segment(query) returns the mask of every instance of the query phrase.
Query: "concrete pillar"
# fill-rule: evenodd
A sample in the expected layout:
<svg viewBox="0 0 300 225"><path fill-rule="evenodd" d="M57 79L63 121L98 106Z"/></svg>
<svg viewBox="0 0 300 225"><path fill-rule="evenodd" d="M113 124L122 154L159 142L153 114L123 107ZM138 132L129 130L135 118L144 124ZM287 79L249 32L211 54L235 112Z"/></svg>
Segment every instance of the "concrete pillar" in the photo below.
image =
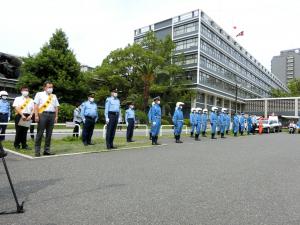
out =
<svg viewBox="0 0 300 225"><path fill-rule="evenodd" d="M212 105L216 106L217 104L217 97L215 96L213 96L214 100L213 102L215 103Z"/></svg>
<svg viewBox="0 0 300 225"><path fill-rule="evenodd" d="M207 108L207 95L208 94L204 93L204 108Z"/></svg>
<svg viewBox="0 0 300 225"><path fill-rule="evenodd" d="M221 104L223 109L224 107L224 98L222 98L222 103Z"/></svg>
<svg viewBox="0 0 300 225"><path fill-rule="evenodd" d="M295 98L295 116L298 116L298 100L299 99Z"/></svg>
<svg viewBox="0 0 300 225"><path fill-rule="evenodd" d="M264 100L264 117L267 118L268 116L268 101L266 100Z"/></svg>
<svg viewBox="0 0 300 225"><path fill-rule="evenodd" d="M227 110L231 110L228 112L232 113L231 106L231 100L229 100L229 109Z"/></svg>

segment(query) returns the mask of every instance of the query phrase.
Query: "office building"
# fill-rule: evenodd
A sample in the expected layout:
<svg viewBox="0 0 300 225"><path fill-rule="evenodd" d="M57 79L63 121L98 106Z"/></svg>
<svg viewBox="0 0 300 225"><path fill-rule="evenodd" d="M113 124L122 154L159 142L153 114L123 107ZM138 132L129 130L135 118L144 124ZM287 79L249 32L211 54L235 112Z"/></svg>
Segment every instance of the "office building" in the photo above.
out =
<svg viewBox="0 0 300 225"><path fill-rule="evenodd" d="M277 76L284 84L288 84L289 81L295 78L300 78L300 48L296 49L294 49L281 51L279 56L275 56L272 58L271 65L271 72Z"/></svg>
<svg viewBox="0 0 300 225"><path fill-rule="evenodd" d="M233 38L227 33L214 21L210 18L202 10L194 10L194 11L181 15L138 29L134 30L134 41L139 43L149 30L154 31L158 38L162 39L169 34L176 45L173 61L185 69L185 77L193 82L193 87L197 92L197 97L193 100L192 107L211 108L212 106L225 107L235 111L237 101L237 109L240 111L244 109L245 99L254 98L269 97L272 88L288 91L286 87L275 75L270 72ZM183 55L185 57L177 57Z"/></svg>

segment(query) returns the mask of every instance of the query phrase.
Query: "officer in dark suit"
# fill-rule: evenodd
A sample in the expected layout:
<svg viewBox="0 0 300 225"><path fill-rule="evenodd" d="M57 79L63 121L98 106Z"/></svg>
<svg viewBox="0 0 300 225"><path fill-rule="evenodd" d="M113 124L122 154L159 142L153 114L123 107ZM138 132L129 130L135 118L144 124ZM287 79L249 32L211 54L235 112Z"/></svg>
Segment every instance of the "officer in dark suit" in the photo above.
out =
<svg viewBox="0 0 300 225"><path fill-rule="evenodd" d="M115 149L118 148L114 146L113 143L118 122L119 118L120 110L120 100L116 97L118 97L118 90L116 89L112 89L111 92L111 96L106 99L105 108L105 117L107 125L106 139L106 143L107 149Z"/></svg>

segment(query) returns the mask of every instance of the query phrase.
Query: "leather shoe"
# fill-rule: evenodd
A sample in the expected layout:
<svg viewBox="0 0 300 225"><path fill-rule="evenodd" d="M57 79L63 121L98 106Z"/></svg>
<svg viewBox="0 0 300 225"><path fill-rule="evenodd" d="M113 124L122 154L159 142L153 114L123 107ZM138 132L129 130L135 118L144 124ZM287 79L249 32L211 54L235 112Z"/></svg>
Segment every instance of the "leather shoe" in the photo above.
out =
<svg viewBox="0 0 300 225"><path fill-rule="evenodd" d="M117 149L117 147L116 146L112 146L111 149Z"/></svg>
<svg viewBox="0 0 300 225"><path fill-rule="evenodd" d="M96 145L93 143L88 143L88 145Z"/></svg>
<svg viewBox="0 0 300 225"><path fill-rule="evenodd" d="M55 155L55 153L49 152L45 152L42 154L48 156Z"/></svg>

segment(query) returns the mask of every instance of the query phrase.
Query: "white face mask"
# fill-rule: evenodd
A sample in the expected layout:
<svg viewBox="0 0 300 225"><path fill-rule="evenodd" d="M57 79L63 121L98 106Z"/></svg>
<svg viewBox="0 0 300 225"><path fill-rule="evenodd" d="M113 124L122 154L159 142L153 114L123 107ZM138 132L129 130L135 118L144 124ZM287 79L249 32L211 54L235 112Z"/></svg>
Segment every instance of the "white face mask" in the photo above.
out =
<svg viewBox="0 0 300 225"><path fill-rule="evenodd" d="M113 93L113 97L117 97L118 95L118 93Z"/></svg>
<svg viewBox="0 0 300 225"><path fill-rule="evenodd" d="M53 90L53 88L47 88L46 92L49 94L52 94Z"/></svg>
<svg viewBox="0 0 300 225"><path fill-rule="evenodd" d="M157 101L158 106L160 103L160 101Z"/></svg>
<svg viewBox="0 0 300 225"><path fill-rule="evenodd" d="M2 99L6 100L8 96L2 96Z"/></svg>
<svg viewBox="0 0 300 225"><path fill-rule="evenodd" d="M29 92L27 91L23 91L21 92L22 96L27 97L29 94Z"/></svg>
<svg viewBox="0 0 300 225"><path fill-rule="evenodd" d="M182 109L183 108L180 104L179 108Z"/></svg>
<svg viewBox="0 0 300 225"><path fill-rule="evenodd" d="M91 102L94 102L94 98L90 97L87 99Z"/></svg>
<svg viewBox="0 0 300 225"><path fill-rule="evenodd" d="M134 109L134 106L132 105L129 106L131 107L129 108Z"/></svg>

